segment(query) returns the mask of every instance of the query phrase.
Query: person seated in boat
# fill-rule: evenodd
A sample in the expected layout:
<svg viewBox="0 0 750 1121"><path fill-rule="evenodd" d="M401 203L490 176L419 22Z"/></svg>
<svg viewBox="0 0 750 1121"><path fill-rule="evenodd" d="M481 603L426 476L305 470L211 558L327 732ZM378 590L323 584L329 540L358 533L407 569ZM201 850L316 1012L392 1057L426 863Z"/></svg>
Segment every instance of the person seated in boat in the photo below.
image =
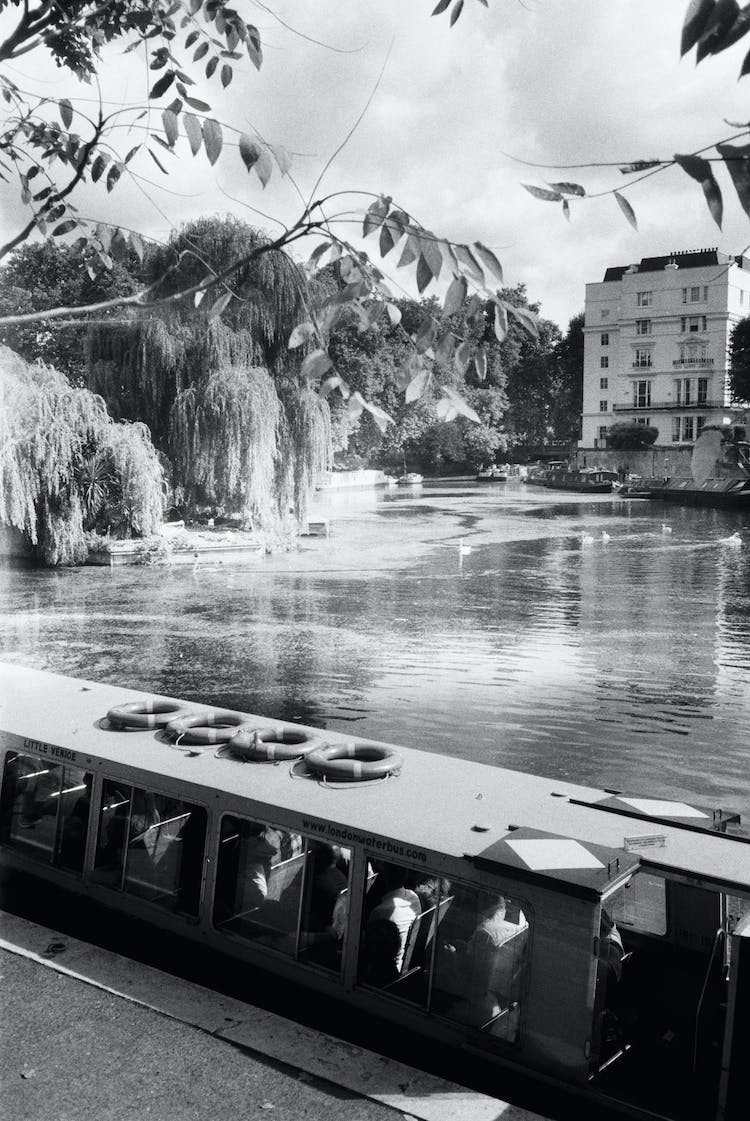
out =
<svg viewBox="0 0 750 1121"><path fill-rule="evenodd" d="M517 990L526 955L528 923L522 910L518 909L516 921L511 921L508 915L508 905L505 897L499 896L491 899L479 914L479 921L466 944L447 944L442 946L441 987L445 991L454 993L458 999L451 1008L451 1015L474 1027L484 1028L490 1026L494 1020L511 1009L518 995Z"/></svg>
<svg viewBox="0 0 750 1121"><path fill-rule="evenodd" d="M422 912L422 907L417 893L406 886L410 870L398 865L384 863L369 892L376 892L377 901L364 915L364 956L366 977L378 977L380 984L388 983L385 978L395 979L401 970L407 937L413 922Z"/></svg>
<svg viewBox="0 0 750 1121"><path fill-rule="evenodd" d="M415 874L414 882L409 884L419 898L423 913L431 908L436 906L441 899L445 899L450 891L451 884L448 879L434 875L424 874Z"/></svg>
<svg viewBox="0 0 750 1121"><path fill-rule="evenodd" d="M243 822L240 826L241 846L241 859L240 876L244 885L243 896L243 910L250 910L261 906L265 901L268 894L268 883L274 858L278 856L278 848L273 842L265 825L253 822Z"/></svg>
<svg viewBox="0 0 750 1121"><path fill-rule="evenodd" d="M325 842L313 842L308 857L312 863L312 872L310 906L307 926L310 932L317 933L331 929L335 905L340 895L348 886L347 877L338 866L339 853L333 845Z"/></svg>

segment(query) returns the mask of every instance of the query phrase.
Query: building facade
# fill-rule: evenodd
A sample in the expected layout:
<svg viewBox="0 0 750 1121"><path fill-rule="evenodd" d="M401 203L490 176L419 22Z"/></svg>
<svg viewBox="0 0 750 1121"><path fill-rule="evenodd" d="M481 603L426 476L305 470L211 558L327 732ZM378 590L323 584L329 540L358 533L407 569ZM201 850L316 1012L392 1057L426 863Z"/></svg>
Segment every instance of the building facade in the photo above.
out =
<svg viewBox="0 0 750 1121"><path fill-rule="evenodd" d="M642 423L659 429L655 448L691 449L704 426L723 422L731 404L728 386L728 355L731 331L736 321L750 315L750 258L728 256L714 248L676 252L668 256L643 258L638 264L608 268L602 282L586 284L584 342L583 406L580 450L607 449L607 432L613 423Z"/></svg>

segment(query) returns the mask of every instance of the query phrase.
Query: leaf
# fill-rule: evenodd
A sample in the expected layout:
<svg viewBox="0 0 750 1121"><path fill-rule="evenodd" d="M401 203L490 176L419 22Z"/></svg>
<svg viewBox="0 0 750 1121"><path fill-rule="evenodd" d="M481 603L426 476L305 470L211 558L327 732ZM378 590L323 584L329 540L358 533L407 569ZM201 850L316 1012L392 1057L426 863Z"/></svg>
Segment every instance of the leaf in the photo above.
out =
<svg viewBox="0 0 750 1121"><path fill-rule="evenodd" d="M475 422L480 424L480 419L477 414L459 394L447 386L443 386L442 391L444 395L443 399L447 401L450 407L458 414L462 415ZM447 416L446 419L451 419Z"/></svg>
<svg viewBox="0 0 750 1121"><path fill-rule="evenodd" d="M205 72L207 78L210 79L212 76L217 66L219 61L217 56L212 56L206 65ZM230 76L230 82L231 80L231 74Z"/></svg>
<svg viewBox="0 0 750 1121"><path fill-rule="evenodd" d="M225 290L212 305L208 312L207 316L208 322L216 319L225 309L233 298L233 293Z"/></svg>
<svg viewBox="0 0 750 1121"><path fill-rule="evenodd" d="M681 43L681 57L685 55L699 40L705 28L714 6L714 0L691 0L687 11L682 30Z"/></svg>
<svg viewBox="0 0 750 1121"><path fill-rule="evenodd" d="M423 254L420 254L417 265L416 281L419 293L422 294L433 278L431 269Z"/></svg>
<svg viewBox="0 0 750 1121"><path fill-rule="evenodd" d="M78 227L78 223L76 219L67 219L59 224L52 230L51 235L53 237L58 237L70 232L70 231Z"/></svg>
<svg viewBox="0 0 750 1121"><path fill-rule="evenodd" d="M59 101L58 106L62 122L65 128L69 129L72 122L73 114L73 109L70 101L66 98Z"/></svg>
<svg viewBox="0 0 750 1121"><path fill-rule="evenodd" d="M303 377L318 378L332 368L333 363L330 357L324 349L317 349L305 357L300 369L300 373Z"/></svg>
<svg viewBox="0 0 750 1121"><path fill-rule="evenodd" d="M211 106L201 100L184 95L186 103L198 112L210 112Z"/></svg>
<svg viewBox="0 0 750 1121"><path fill-rule="evenodd" d="M261 146L259 150L258 158L254 164L255 171L264 189L270 180L272 175L273 169L271 158L268 151L265 147Z"/></svg>
<svg viewBox="0 0 750 1121"><path fill-rule="evenodd" d="M474 355L474 364L478 379L483 382L486 378L487 372L487 356L486 351L483 345L480 345Z"/></svg>
<svg viewBox="0 0 750 1121"><path fill-rule="evenodd" d="M94 161L91 170L91 177L93 182L97 182L101 176L109 161L109 157L102 154L98 154Z"/></svg>
<svg viewBox="0 0 750 1121"><path fill-rule="evenodd" d="M229 64L225 63L222 66L220 73L221 86L225 88L231 83L233 76L233 69Z"/></svg>
<svg viewBox="0 0 750 1121"><path fill-rule="evenodd" d="M621 166L619 170L623 174L634 174L660 166L663 161L655 158L650 160L638 160L626 165Z"/></svg>
<svg viewBox="0 0 750 1121"><path fill-rule="evenodd" d="M716 224L721 228L723 212L723 205L721 193L710 164L707 160L694 155L681 155L675 154L674 160L689 176L701 184L709 210Z"/></svg>
<svg viewBox="0 0 750 1121"><path fill-rule="evenodd" d="M152 149L148 148L148 152L152 159L155 163L161 172L165 175L169 174L167 170L163 165Z"/></svg>
<svg viewBox="0 0 750 1121"><path fill-rule="evenodd" d="M351 420L355 420L359 418L364 408L364 400L358 391L352 394L347 403L346 410L346 415Z"/></svg>
<svg viewBox="0 0 750 1121"><path fill-rule="evenodd" d="M245 134L241 134L239 142L239 151L247 170L250 171L257 161L260 155L260 148L256 141Z"/></svg>
<svg viewBox="0 0 750 1121"><path fill-rule="evenodd" d="M503 283L503 273L501 264L492 251L479 242L475 242L472 247L474 254L484 268L485 272L493 275L501 286Z"/></svg>
<svg viewBox="0 0 750 1121"><path fill-rule="evenodd" d="M623 213L633 228L637 230L637 222L635 214L628 200L618 192L614 190L614 196Z"/></svg>
<svg viewBox="0 0 750 1121"><path fill-rule="evenodd" d="M570 208L569 203L567 199L563 199L562 206L562 212L567 221L570 221Z"/></svg>
<svg viewBox="0 0 750 1121"><path fill-rule="evenodd" d="M507 334L508 328L508 321L506 308L495 303L494 314L494 332L498 342L503 342Z"/></svg>
<svg viewBox="0 0 750 1121"><path fill-rule="evenodd" d="M143 262L144 252L144 244L140 233L133 231L130 236L130 243L132 248L138 257L139 261Z"/></svg>
<svg viewBox="0 0 750 1121"><path fill-rule="evenodd" d="M394 423L393 418L377 405L364 401L363 406L370 414L381 433L385 432L389 424Z"/></svg>
<svg viewBox="0 0 750 1121"><path fill-rule="evenodd" d="M422 354L426 352L432 347L438 326L428 314L419 325L417 333L414 340L416 349L418 353Z"/></svg>
<svg viewBox="0 0 750 1121"><path fill-rule="evenodd" d="M425 231L419 234L419 244L421 252L428 266L433 277L437 279L441 271L443 263L443 257L436 239L434 235L429 231Z"/></svg>
<svg viewBox="0 0 750 1121"><path fill-rule="evenodd" d="M379 246L380 254L383 258L393 249L395 242L390 228L387 222L383 222L380 229Z"/></svg>
<svg viewBox="0 0 750 1121"><path fill-rule="evenodd" d="M121 176L123 168L122 164L117 163L110 167L106 180L106 187L107 193L111 191Z"/></svg>
<svg viewBox="0 0 750 1121"><path fill-rule="evenodd" d="M696 64L709 55L714 55L719 53L730 46L745 34L747 30L745 23L746 17L741 15L739 5L736 0L717 0L713 13L705 27L697 45L696 58Z"/></svg>
<svg viewBox="0 0 750 1121"><path fill-rule="evenodd" d="M212 166L215 164L220 156L223 144L223 137L221 127L218 121L214 119L204 119L202 128L203 138L206 154Z"/></svg>
<svg viewBox="0 0 750 1121"><path fill-rule="evenodd" d="M559 183L553 183L549 184L550 189L561 193L580 197L584 197L586 193L584 188L581 185L569 182L561 182Z"/></svg>
<svg viewBox="0 0 750 1121"><path fill-rule="evenodd" d="M437 5L432 12L431 15L435 16L441 14L450 4L452 0L439 0Z"/></svg>
<svg viewBox="0 0 750 1121"><path fill-rule="evenodd" d="M330 247L330 242L321 242L312 252L308 260L308 265L313 266L317 264L322 256Z"/></svg>
<svg viewBox="0 0 750 1121"><path fill-rule="evenodd" d="M716 149L727 167L740 202L746 214L750 215L750 144L743 146L736 146L725 144L717 144Z"/></svg>
<svg viewBox="0 0 750 1121"><path fill-rule="evenodd" d="M283 145L268 143L267 146L271 152L277 164L282 175L287 175L291 169L292 161L288 151Z"/></svg>
<svg viewBox="0 0 750 1121"><path fill-rule="evenodd" d="M438 336L437 343L435 347L435 362L442 367L447 367L450 363L455 347L456 339L452 331L446 330Z"/></svg>
<svg viewBox="0 0 750 1121"><path fill-rule="evenodd" d="M290 336L288 343L288 348L293 349L303 344L315 335L315 325L309 321L305 321L294 328Z"/></svg>
<svg viewBox="0 0 750 1121"><path fill-rule="evenodd" d="M505 304L507 312L514 317L527 332L537 339L539 335L539 325L538 316L526 308Z"/></svg>
<svg viewBox="0 0 750 1121"><path fill-rule="evenodd" d="M462 307L467 295L468 287L466 277L455 275L447 291L443 308L443 314L448 317L458 312Z"/></svg>
<svg viewBox="0 0 750 1121"><path fill-rule="evenodd" d="M401 322L402 314L398 306L390 302L386 302L386 312L391 325L396 326Z"/></svg>
<svg viewBox="0 0 750 1121"><path fill-rule="evenodd" d="M464 273L466 274L480 286L484 285L484 275L481 267L467 245L458 244L454 247L457 259Z"/></svg>
<svg viewBox="0 0 750 1121"><path fill-rule="evenodd" d="M432 374L430 370L423 369L419 372L412 379L407 386L405 392L405 402L408 404L420 398L426 391L429 386L432 379Z"/></svg>
<svg viewBox="0 0 750 1121"><path fill-rule="evenodd" d="M420 255L419 242L417 238L413 234L409 234L397 266L399 268L406 266L418 260Z"/></svg>
<svg viewBox="0 0 750 1121"><path fill-rule="evenodd" d="M450 25L452 28L460 16L464 5L464 0L457 0L451 12L450 19Z"/></svg>
<svg viewBox="0 0 750 1121"><path fill-rule="evenodd" d="M471 355L469 341L463 341L457 349L454 355L454 365L457 371L462 374L467 370Z"/></svg>
<svg viewBox="0 0 750 1121"><path fill-rule="evenodd" d="M209 47L208 43L204 41L204 42L199 45L194 53L193 58L193 64L199 61L208 53Z"/></svg>
<svg viewBox="0 0 750 1121"><path fill-rule="evenodd" d="M161 97L171 85L175 78L175 72L171 71L159 78L150 91L148 99L155 100Z"/></svg>
<svg viewBox="0 0 750 1121"><path fill-rule="evenodd" d="M169 109L165 109L162 113L162 123L169 147L173 147L179 136L179 119L176 113Z"/></svg>
<svg viewBox="0 0 750 1121"><path fill-rule="evenodd" d="M343 386L345 384L339 375L333 375L322 382L318 389L319 395L325 398L336 388ZM342 395L346 396L343 392L342 390Z"/></svg>
<svg viewBox="0 0 750 1121"><path fill-rule="evenodd" d="M363 237L366 237L381 226L390 208L391 201L390 197L380 196L366 211L363 223Z"/></svg>
<svg viewBox="0 0 750 1121"><path fill-rule="evenodd" d="M522 186L534 197L543 201L561 201L563 196L559 191L542 188L524 183Z"/></svg>
<svg viewBox="0 0 750 1121"><path fill-rule="evenodd" d="M200 122L194 114L190 113L184 113L182 117L183 125L193 156L197 154L200 149L202 143L203 135Z"/></svg>

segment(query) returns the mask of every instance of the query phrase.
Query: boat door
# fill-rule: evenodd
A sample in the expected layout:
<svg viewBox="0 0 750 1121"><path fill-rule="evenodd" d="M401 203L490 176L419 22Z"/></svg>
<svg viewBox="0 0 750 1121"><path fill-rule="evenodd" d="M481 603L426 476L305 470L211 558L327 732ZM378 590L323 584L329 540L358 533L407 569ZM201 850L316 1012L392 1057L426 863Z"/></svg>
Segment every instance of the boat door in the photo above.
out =
<svg viewBox="0 0 750 1121"><path fill-rule="evenodd" d="M724 1041L719 1089L719 1103L716 1121L744 1121L750 1114L750 1020L750 908L739 919L729 938L729 981L727 1007L727 1020ZM730 924L733 918L730 914Z"/></svg>
<svg viewBox="0 0 750 1121"><path fill-rule="evenodd" d="M595 1011L592 1082L604 1093L646 1111L686 1121L744 1121L750 1113L747 1107L747 1059L740 1061L737 1055L747 1046L750 1017L747 998L750 991L750 932L741 926L730 939L730 899L722 892L638 869L624 886L603 897L601 906ZM727 1016L728 998L735 991L733 1019ZM739 1113L731 1095L744 1100ZM730 985L730 963L734 974Z"/></svg>

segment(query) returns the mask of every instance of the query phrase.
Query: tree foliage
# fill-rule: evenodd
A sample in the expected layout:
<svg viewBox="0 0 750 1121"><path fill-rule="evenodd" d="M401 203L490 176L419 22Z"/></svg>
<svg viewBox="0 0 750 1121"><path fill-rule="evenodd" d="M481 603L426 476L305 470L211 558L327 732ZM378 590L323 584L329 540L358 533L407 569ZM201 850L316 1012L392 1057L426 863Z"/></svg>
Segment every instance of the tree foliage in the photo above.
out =
<svg viewBox="0 0 750 1121"><path fill-rule="evenodd" d="M619 422L610 426L607 430L607 448L614 450L639 450L652 446L658 437L660 430L650 425L640 424L633 422Z"/></svg>
<svg viewBox="0 0 750 1121"><path fill-rule="evenodd" d="M746 317L737 322L733 327L730 338L729 373L730 389L733 400L737 402L750 402L750 317Z"/></svg>
<svg viewBox="0 0 750 1121"><path fill-rule="evenodd" d="M5 348L0 348L0 523L16 527L28 537L38 555L49 564L79 563L87 557L86 530L94 530L105 512L107 525L123 536L144 536L155 532L162 520L163 482L161 467L145 426L141 424L114 424L101 398L85 389L75 389L57 370L39 363L30 365Z"/></svg>

